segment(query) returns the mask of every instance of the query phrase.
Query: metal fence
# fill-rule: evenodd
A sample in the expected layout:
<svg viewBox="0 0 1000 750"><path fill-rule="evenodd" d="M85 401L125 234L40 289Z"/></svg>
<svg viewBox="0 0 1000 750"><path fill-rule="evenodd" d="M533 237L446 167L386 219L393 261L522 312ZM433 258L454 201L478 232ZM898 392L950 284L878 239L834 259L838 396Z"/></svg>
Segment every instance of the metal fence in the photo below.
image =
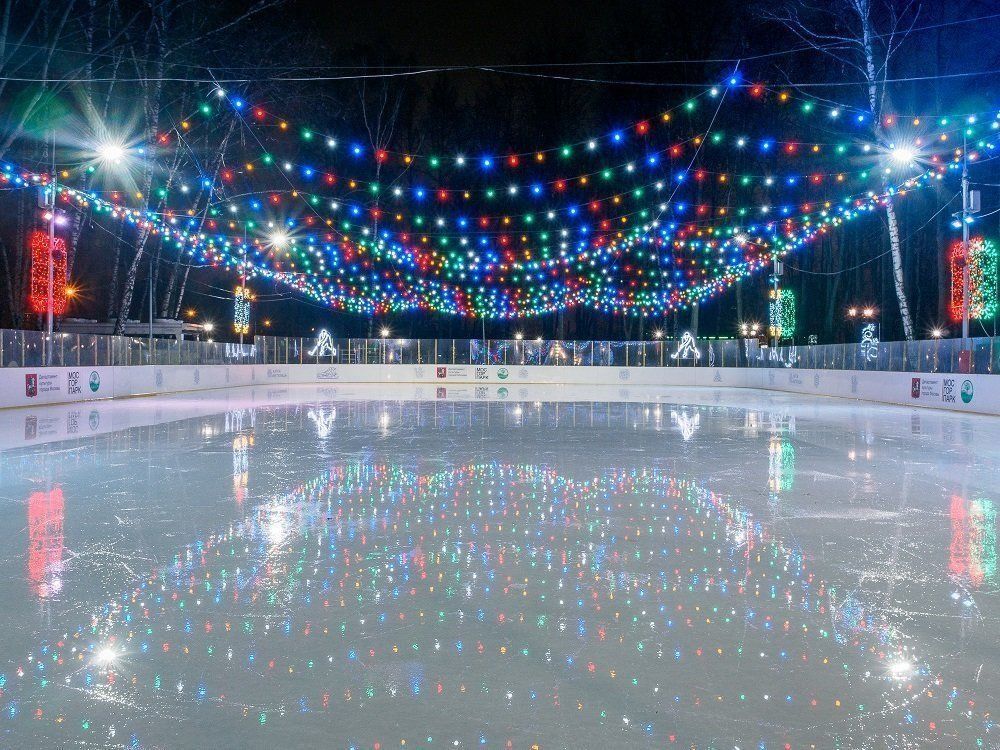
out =
<svg viewBox="0 0 1000 750"><path fill-rule="evenodd" d="M153 339L151 348L148 338L56 333L50 342L44 332L0 330L0 367L256 364L384 364L549 366L686 367L767 367L882 371L1000 373L1000 338L948 339L902 342L766 347L751 339L739 340L658 341L602 341L431 339L323 339L257 336L252 343L242 344Z"/></svg>

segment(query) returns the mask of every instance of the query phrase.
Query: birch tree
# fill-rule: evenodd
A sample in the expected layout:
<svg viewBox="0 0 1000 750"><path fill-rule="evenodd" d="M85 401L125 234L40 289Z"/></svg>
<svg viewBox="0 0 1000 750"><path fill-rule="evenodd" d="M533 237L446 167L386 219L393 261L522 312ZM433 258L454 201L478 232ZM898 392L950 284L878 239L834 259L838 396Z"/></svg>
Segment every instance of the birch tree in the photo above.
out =
<svg viewBox="0 0 1000 750"><path fill-rule="evenodd" d="M886 130L884 115L888 98L887 85L892 64L917 20L920 8L911 0L831 0L813 5L805 0L796 0L780 10L768 14L771 19L782 24L810 49L819 55L832 59L858 83L868 110L871 134L880 144L887 145L891 139ZM905 337L911 341L914 336L913 321L906 291L898 216L892 196L887 196L885 206L894 286Z"/></svg>

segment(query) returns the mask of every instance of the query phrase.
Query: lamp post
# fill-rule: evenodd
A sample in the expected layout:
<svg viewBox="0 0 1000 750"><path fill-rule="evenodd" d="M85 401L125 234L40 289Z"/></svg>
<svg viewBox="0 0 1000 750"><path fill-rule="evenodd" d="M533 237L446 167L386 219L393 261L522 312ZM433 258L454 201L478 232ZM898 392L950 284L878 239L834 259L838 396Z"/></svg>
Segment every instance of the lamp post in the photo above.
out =
<svg viewBox="0 0 1000 750"><path fill-rule="evenodd" d="M148 314L149 318L148 333L148 348L149 364L154 364L153 353L153 327L154 305L153 300L155 292L154 265L154 257L152 252L148 250L149 254L149 297Z"/></svg>
<svg viewBox="0 0 1000 750"><path fill-rule="evenodd" d="M962 329L963 349L966 345L966 341L969 337L969 283L970 279L969 264L969 228L970 204L967 147L966 139L963 139L962 203L962 229L963 237L962 241L963 253L962 282Z"/></svg>
<svg viewBox="0 0 1000 750"><path fill-rule="evenodd" d="M49 238L47 258L47 280L46 319L46 364L51 365L52 360L54 321L54 265L56 210L57 176L55 161L55 137L54 130L51 130L51 168L52 178L49 200L50 207L49 226Z"/></svg>
<svg viewBox="0 0 1000 750"><path fill-rule="evenodd" d="M961 307L962 319L962 348L968 348L970 313L970 225L972 221L972 216L980 212L980 198L979 191L970 190L970 182L968 170L968 154L967 139L963 137L963 163L961 189L962 195L962 209L960 213L956 213L952 216L961 222L962 234L962 303Z"/></svg>

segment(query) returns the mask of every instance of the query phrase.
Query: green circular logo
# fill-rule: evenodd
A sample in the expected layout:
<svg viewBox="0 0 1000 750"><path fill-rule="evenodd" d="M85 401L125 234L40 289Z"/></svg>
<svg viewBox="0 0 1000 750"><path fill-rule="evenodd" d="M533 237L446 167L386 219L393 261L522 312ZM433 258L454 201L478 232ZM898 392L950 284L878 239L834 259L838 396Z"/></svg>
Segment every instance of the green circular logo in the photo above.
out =
<svg viewBox="0 0 1000 750"><path fill-rule="evenodd" d="M99 390L101 381L99 373L96 371L92 371L89 378L89 386L92 392L96 392Z"/></svg>
<svg viewBox="0 0 1000 750"><path fill-rule="evenodd" d="M503 380L507 379L509 375L509 371L504 366L498 369L497 375L499 379Z"/></svg>
<svg viewBox="0 0 1000 750"><path fill-rule="evenodd" d="M973 399L974 391L974 387L971 380L966 380L962 382L961 391L961 395L962 401L966 404L970 403Z"/></svg>

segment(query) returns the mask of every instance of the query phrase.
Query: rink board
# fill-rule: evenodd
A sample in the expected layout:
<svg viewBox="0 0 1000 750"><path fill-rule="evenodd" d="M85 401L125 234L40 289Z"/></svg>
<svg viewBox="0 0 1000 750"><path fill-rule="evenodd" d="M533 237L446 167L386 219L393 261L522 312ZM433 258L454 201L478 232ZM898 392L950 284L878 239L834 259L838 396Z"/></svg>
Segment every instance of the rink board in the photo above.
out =
<svg viewBox="0 0 1000 750"><path fill-rule="evenodd" d="M256 385L362 383L426 384L433 388L433 398L480 398L485 386L510 389L515 386L536 384L587 386L697 386L715 388L750 388L853 399L882 403L1000 415L1000 376L766 368L657 367L426 365L374 365L308 364L300 365L244 365L12 368L0 371L0 408L66 403Z"/></svg>

